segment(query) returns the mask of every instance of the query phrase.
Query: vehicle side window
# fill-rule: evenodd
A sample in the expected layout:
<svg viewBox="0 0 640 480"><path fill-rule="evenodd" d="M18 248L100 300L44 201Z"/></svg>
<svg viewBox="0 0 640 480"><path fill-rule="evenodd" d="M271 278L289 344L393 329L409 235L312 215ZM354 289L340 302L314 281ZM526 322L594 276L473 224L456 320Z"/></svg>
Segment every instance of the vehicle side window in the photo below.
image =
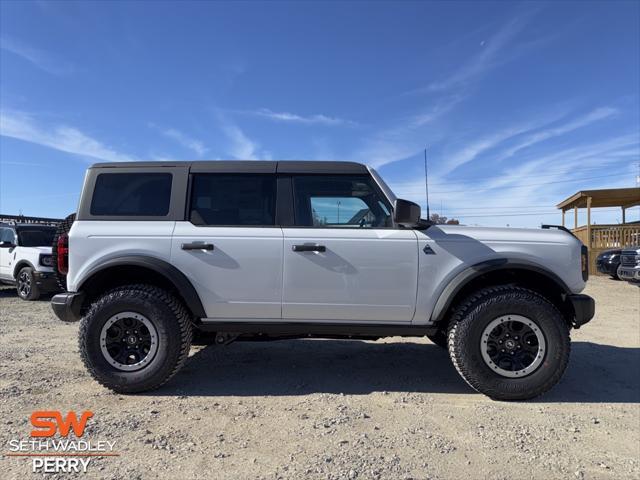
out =
<svg viewBox="0 0 640 480"><path fill-rule="evenodd" d="M392 227L391 209L387 201L373 186L370 177L366 176L336 175L308 175L293 177L295 208L295 222L297 226L304 226L320 228L379 228Z"/></svg>
<svg viewBox="0 0 640 480"><path fill-rule="evenodd" d="M0 241L3 242L10 242L16 245L15 236L12 229L8 228L2 228L0 232Z"/></svg>
<svg viewBox="0 0 640 480"><path fill-rule="evenodd" d="M275 175L263 174L194 174L192 181L190 211L189 220L196 225L221 226L275 226L276 180Z"/></svg>
<svg viewBox="0 0 640 480"><path fill-rule="evenodd" d="M169 211L171 196L172 173L102 173L97 176L90 209L91 215L101 216L166 216Z"/></svg>

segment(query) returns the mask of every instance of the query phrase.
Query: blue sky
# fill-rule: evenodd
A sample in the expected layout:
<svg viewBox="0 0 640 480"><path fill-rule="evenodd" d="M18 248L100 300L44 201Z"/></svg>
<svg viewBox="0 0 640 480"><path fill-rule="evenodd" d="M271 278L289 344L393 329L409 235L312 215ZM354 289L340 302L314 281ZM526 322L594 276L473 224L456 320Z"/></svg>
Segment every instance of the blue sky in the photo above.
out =
<svg viewBox="0 0 640 480"><path fill-rule="evenodd" d="M93 162L163 159L325 159L354 160L374 165L398 195L424 204L423 147L429 144L431 209L469 224L527 226L560 222L554 205L579 189L635 186L640 164L640 3L635 1L523 3L507 2L294 2L290 3L154 2L1 2L0 10L0 212L61 217L75 210L85 168ZM597 223L620 221L620 211L595 211ZM628 211L628 220L638 220L638 208Z"/></svg>

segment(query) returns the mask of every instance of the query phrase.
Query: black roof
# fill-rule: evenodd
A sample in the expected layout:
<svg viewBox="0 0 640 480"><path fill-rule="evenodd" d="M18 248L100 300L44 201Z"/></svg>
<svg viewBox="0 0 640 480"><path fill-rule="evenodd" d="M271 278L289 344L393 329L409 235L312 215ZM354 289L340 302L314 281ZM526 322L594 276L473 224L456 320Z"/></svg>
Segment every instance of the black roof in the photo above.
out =
<svg viewBox="0 0 640 480"><path fill-rule="evenodd" d="M183 161L177 162L165 161L143 162L123 162L101 163L94 164L89 168L129 168L160 167L188 167L191 172L244 173L314 173L337 174L362 174L368 172L367 167L361 163L342 161L256 161L233 160L229 161Z"/></svg>

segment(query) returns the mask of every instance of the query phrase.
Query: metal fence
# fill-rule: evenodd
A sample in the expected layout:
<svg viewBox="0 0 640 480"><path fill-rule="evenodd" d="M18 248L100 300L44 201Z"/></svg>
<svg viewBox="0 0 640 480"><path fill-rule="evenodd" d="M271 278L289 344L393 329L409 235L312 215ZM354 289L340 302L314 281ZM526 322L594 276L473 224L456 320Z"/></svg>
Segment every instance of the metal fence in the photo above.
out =
<svg viewBox="0 0 640 480"><path fill-rule="evenodd" d="M27 224L50 225L54 226L61 222L63 219L40 217L36 217L20 215L10 215L0 214L0 223L4 223L15 224L13 223Z"/></svg>

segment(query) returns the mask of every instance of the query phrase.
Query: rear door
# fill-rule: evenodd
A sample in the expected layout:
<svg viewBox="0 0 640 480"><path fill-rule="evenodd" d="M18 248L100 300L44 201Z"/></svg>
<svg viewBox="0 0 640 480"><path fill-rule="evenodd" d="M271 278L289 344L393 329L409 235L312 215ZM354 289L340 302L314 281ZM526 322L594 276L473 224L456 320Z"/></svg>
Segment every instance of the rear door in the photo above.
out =
<svg viewBox="0 0 640 480"><path fill-rule="evenodd" d="M394 228L391 218L391 206L368 175L314 175L292 175L295 224L290 227L284 227L283 318L291 320L360 322L365 323L411 322L415 311L418 267L417 238L413 230Z"/></svg>
<svg viewBox="0 0 640 480"><path fill-rule="evenodd" d="M227 319L281 319L282 271L282 259L283 237L281 228L275 225L276 184L275 165L271 174L263 171L272 162L264 162L264 167L259 166L256 173L229 173L203 170L192 171L186 221L177 222L172 241L172 263L189 278L200 296L208 318Z"/></svg>

